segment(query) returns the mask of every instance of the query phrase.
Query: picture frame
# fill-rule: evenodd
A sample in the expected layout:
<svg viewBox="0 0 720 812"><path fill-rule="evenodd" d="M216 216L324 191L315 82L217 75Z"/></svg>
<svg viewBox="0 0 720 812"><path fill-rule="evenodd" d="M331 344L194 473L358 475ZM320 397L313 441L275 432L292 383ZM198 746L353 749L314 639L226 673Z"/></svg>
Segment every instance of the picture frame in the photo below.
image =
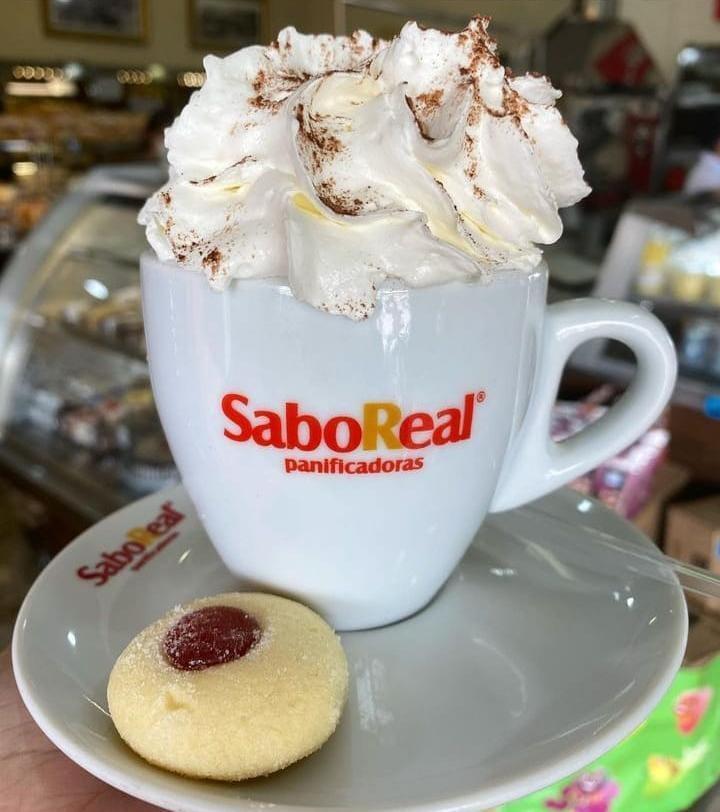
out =
<svg viewBox="0 0 720 812"><path fill-rule="evenodd" d="M131 43L140 43L146 41L148 30L148 0L41 0L43 8L43 18L45 31L49 36L103 40L108 40Z"/></svg>
<svg viewBox="0 0 720 812"><path fill-rule="evenodd" d="M197 50L219 52L230 52L249 45L261 42L263 38L264 12L265 0L187 0L188 28L191 46Z"/></svg>

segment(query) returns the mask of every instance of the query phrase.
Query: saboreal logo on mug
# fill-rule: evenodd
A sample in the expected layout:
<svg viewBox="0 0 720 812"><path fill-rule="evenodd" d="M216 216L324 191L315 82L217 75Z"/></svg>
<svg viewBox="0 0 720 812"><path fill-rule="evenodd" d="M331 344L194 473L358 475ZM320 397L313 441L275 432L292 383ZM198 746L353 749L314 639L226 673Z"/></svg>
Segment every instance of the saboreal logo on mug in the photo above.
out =
<svg viewBox="0 0 720 812"><path fill-rule="evenodd" d="M484 402L486 397L484 389L465 394L460 405L447 407L433 412L417 411L405 415L400 406L391 402L365 402L360 417L344 414L334 415L323 419L300 407L298 401L287 401L281 411L251 407L250 397L238 392L226 393L221 400L221 410L228 422L224 429L224 436L234 442L299 452L314 452L322 447L336 454L347 455L360 450L370 452L383 448L393 451L415 451L432 446L442 446L469 440L472 435L475 406ZM345 457L327 456L319 458L288 456L284 458L285 473L355 474L375 474L414 471L423 468L424 456L403 456L349 459Z"/></svg>

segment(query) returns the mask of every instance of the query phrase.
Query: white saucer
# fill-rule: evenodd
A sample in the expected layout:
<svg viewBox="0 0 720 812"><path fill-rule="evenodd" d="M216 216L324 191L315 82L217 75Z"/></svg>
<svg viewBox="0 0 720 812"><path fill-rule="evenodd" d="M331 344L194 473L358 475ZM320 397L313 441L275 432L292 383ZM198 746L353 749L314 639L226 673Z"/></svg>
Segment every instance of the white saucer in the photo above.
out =
<svg viewBox="0 0 720 812"><path fill-rule="evenodd" d="M238 587L213 550L182 488L178 487L129 506L91 529L53 560L34 585L21 610L13 641L14 670L22 697L39 726L60 749L88 771L125 792L170 810L239 810L271 805L280 810L476 810L494 806L534 791L586 765L625 737L646 717L668 687L681 662L686 639L687 615L683 594L676 582L632 573L621 555L582 536L561 540L549 519L538 510L531 542L512 536L513 514L492 517L448 584L429 607L410 619L383 629L342 635L352 672L349 701L338 731L318 754L277 775L236 785L185 779L149 766L122 744L106 712L105 684L114 659L136 632L177 603ZM187 517L172 530L178 534L161 549L163 535L148 551L158 550L140 569L130 571L140 556L101 586L77 577L76 570L121 547L129 529L148 525L168 500ZM621 536L629 544L653 548L637 531L601 506L567 490L536 503L542 511Z"/></svg>

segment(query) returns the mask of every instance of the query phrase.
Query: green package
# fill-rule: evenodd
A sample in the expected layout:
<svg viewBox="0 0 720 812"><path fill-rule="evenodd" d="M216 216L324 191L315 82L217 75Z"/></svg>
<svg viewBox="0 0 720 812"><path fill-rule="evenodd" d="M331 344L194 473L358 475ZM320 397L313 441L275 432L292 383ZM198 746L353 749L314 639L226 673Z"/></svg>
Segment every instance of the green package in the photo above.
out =
<svg viewBox="0 0 720 812"><path fill-rule="evenodd" d="M502 806L497 812L546 812L551 809L572 812L675 812L684 811L720 779L720 655L703 665L684 668L679 672L669 690L647 720L622 742L583 771L525 798Z"/></svg>

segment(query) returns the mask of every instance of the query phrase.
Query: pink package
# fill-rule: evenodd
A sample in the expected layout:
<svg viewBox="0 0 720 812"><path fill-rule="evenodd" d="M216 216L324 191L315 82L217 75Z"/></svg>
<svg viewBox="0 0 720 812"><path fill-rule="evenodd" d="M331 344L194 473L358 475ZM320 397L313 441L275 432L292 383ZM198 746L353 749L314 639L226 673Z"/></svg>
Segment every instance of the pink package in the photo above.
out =
<svg viewBox="0 0 720 812"><path fill-rule="evenodd" d="M656 425L645 433L638 441L621 453L601 464L597 469L582 476L570 483L570 487L582 493L598 498L626 518L632 518L646 503L650 495L654 474L664 458L669 440L669 431ZM601 417L607 408L592 402L560 402L554 407L551 425L551 437L559 442L573 435Z"/></svg>
<svg viewBox="0 0 720 812"><path fill-rule="evenodd" d="M665 456L670 434L665 428L652 428L630 448L598 467L594 476L594 491L596 496L626 518L633 518L649 499L654 475Z"/></svg>

